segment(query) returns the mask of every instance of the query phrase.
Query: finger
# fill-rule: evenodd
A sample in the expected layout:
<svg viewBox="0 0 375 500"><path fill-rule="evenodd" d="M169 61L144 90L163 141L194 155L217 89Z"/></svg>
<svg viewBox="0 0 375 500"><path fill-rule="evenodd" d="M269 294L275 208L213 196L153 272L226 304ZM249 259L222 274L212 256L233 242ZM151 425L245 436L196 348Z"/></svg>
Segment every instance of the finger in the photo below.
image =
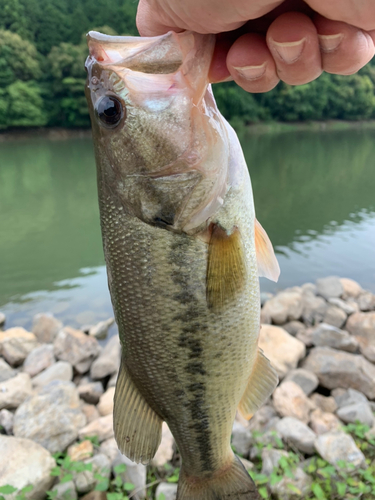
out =
<svg viewBox="0 0 375 500"><path fill-rule="evenodd" d="M233 42L232 39L224 35L219 35L216 40L215 48L211 62L209 73L209 81L212 83L222 82L224 81L233 80L227 67L227 63L226 61L228 53Z"/></svg>
<svg viewBox="0 0 375 500"><path fill-rule="evenodd" d="M356 72L370 61L375 53L374 40L370 34L358 28L342 22L330 20L319 15L314 18L314 23L317 29L321 51L322 63L324 71L335 74L348 75Z"/></svg>
<svg viewBox="0 0 375 500"><path fill-rule="evenodd" d="M290 12L282 15L275 20L270 26L267 32L266 41L275 61L279 78L285 82L292 85L300 85L311 81L315 79L321 74L322 70L321 58L317 32L313 22L306 15L296 12Z"/></svg>
<svg viewBox="0 0 375 500"><path fill-rule="evenodd" d="M272 56L268 48L264 37L260 35L252 33L253 34L246 34L237 39L229 50L226 61L227 67L231 75L238 85L239 85L245 90L252 93L267 92L276 86L279 81L276 71L276 66Z"/></svg>
<svg viewBox="0 0 375 500"><path fill-rule="evenodd" d="M328 1L316 0L305 0L308 5L317 12L327 18L338 20L368 31L375 30L375 15L374 0L332 0Z"/></svg>

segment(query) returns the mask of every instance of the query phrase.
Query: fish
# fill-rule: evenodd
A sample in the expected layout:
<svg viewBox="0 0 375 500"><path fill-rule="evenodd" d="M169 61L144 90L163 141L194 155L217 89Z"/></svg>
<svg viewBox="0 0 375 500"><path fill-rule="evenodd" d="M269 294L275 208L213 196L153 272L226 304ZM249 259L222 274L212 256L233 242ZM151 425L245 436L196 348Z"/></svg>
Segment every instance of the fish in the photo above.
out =
<svg viewBox="0 0 375 500"><path fill-rule="evenodd" d="M101 229L110 292L122 348L121 364L114 397L114 434L120 451L135 462L145 464L152 460L161 441L162 423L168 423L182 458L177 494L178 500L249 499L260 498L254 483L231 447L231 432L237 409L248 420L265 401L278 383L277 375L258 345L260 326L259 275L277 280L280 270L269 238L255 217L252 189L247 166L236 134L217 108L208 77L215 41L214 36L187 32L151 37L108 36L97 32L88 32L89 55L86 62L87 80L85 90L89 107L96 160Z"/></svg>

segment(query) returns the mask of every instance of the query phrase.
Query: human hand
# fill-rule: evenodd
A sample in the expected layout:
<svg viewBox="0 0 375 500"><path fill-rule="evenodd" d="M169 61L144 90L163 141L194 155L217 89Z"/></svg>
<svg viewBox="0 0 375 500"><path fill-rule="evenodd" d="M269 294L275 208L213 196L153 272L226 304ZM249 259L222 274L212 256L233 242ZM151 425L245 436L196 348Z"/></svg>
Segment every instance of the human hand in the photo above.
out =
<svg viewBox="0 0 375 500"><path fill-rule="evenodd" d="M176 31L191 30L201 33L218 33L215 51L210 71L210 81L215 82L232 79L248 92L266 92L275 87L280 79L291 85L300 85L314 80L323 72L345 75L354 74L375 55L375 0L288 0L284 1L276 0L140 0L137 15L137 26L142 36L153 36L163 34L170 30Z"/></svg>

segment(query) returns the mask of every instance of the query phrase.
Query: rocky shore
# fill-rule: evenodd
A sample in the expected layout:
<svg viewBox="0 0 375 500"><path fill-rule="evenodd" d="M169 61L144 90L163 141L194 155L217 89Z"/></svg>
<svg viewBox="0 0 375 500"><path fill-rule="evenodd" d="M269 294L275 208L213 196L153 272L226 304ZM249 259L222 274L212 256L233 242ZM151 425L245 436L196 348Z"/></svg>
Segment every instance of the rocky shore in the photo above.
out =
<svg viewBox="0 0 375 500"><path fill-rule="evenodd" d="M260 346L278 372L281 382L270 399L248 423L238 415L233 428L232 445L255 480L263 498L282 500L316 498L375 498L375 295L362 289L358 283L346 278L328 277L274 294L262 294ZM105 336L112 319L84 330L74 330L49 314L39 314L34 319L31 333L20 327L6 329L6 317L0 313L0 416L0 494L7 500L16 498L36 500L46 498L60 500L120 500L127 498L173 500L176 494L179 456L168 428L164 423L162 445L149 467L132 463L118 451L113 435L112 421L114 388L120 364L120 343L117 335L110 338L103 348L96 339Z"/></svg>

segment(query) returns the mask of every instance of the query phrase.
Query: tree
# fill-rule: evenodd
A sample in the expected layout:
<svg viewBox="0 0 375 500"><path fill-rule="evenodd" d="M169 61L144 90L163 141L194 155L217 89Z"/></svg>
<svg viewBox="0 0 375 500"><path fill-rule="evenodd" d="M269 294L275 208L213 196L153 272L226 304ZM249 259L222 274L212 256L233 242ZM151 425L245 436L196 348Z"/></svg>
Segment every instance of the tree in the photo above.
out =
<svg viewBox="0 0 375 500"><path fill-rule="evenodd" d="M4 87L18 80L24 81L38 79L41 75L41 71L39 57L35 47L32 43L22 39L18 34L4 30L0 30L0 86Z"/></svg>
<svg viewBox="0 0 375 500"><path fill-rule="evenodd" d="M31 82L16 81L0 92L0 128L13 127L27 127L44 126L47 121L47 116L44 108L40 90L35 82Z"/></svg>

